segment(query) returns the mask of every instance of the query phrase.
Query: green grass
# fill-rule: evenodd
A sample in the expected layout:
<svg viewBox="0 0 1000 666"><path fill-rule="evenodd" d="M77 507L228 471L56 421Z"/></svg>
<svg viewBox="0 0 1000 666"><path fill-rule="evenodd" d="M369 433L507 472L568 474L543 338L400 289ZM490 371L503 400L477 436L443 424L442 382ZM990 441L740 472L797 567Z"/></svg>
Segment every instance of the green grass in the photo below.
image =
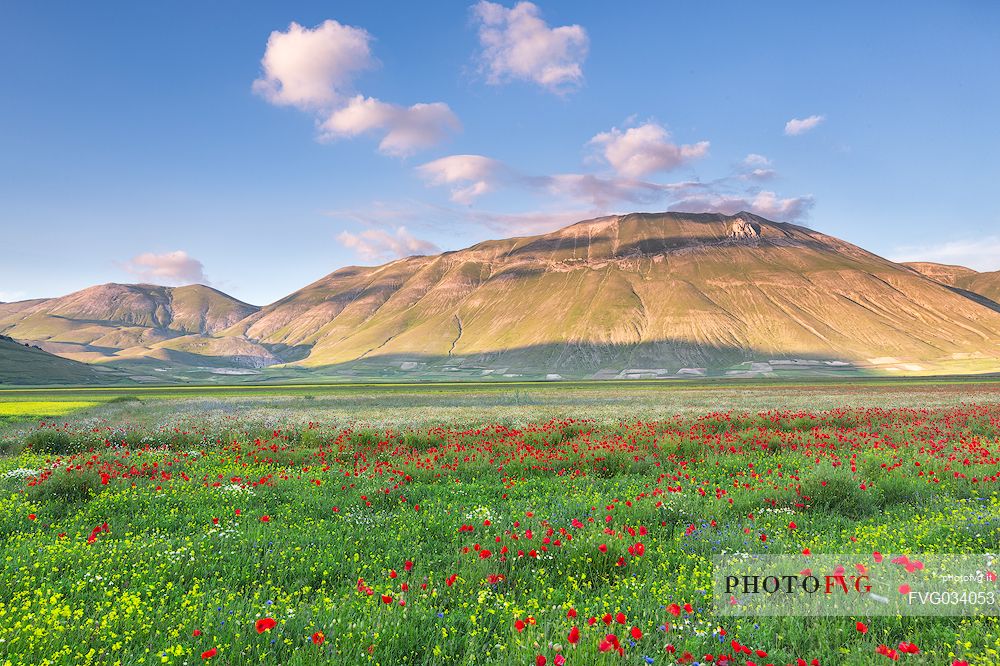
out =
<svg viewBox="0 0 1000 666"><path fill-rule="evenodd" d="M704 654L731 654L730 640L770 653L757 663L891 663L874 652L878 644L918 643L922 654L902 656L900 664L950 664L950 652L975 664L996 664L1000 627L995 618L717 618L705 593L712 555L727 549L762 552L989 552L1000 539L1000 496L994 481L1000 443L1000 415L995 384L892 383L875 386L804 386L782 393L767 385L677 387L651 385L483 387L310 387L215 391L144 390L135 394L98 391L5 393L0 409L32 411L18 396L75 398L65 403L32 400L38 405L74 405L82 395L102 399L41 428L35 419L0 426L0 576L0 663L201 663L204 650L218 649L213 664L525 664L564 653L568 665L673 664L687 651L704 664ZM600 640L611 631L623 640L625 657L599 651ZM621 611L627 624L588 626L587 618ZM664 608L690 602L695 612L673 617ZM259 635L253 622L273 617L277 627ZM644 633L634 647L625 638L633 625ZM575 648L566 639L575 624L583 636ZM962 459L962 479L944 471ZM642 557L627 550L639 540L646 546ZM854 631L856 619L868 622L869 634ZM318 630L326 636L322 646L309 641ZM514 623L534 618L521 633Z"/></svg>
<svg viewBox="0 0 1000 666"><path fill-rule="evenodd" d="M43 351L34 347L27 347L4 336L0 336L0 386L35 385L85 385L105 383L113 379L110 375L104 374L85 364L63 358Z"/></svg>

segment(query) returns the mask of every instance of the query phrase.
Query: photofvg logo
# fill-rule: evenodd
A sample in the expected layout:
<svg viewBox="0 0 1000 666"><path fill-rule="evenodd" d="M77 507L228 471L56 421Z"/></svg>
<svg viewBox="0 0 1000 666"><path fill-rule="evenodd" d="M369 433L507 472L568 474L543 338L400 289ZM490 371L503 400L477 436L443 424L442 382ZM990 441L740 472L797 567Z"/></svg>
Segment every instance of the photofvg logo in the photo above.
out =
<svg viewBox="0 0 1000 666"><path fill-rule="evenodd" d="M877 552L868 554L778 555L740 553L724 554L713 558L713 601L715 614L725 616L849 616L1000 615L1000 582L997 575L1000 559L996 554L912 554L886 555Z"/></svg>

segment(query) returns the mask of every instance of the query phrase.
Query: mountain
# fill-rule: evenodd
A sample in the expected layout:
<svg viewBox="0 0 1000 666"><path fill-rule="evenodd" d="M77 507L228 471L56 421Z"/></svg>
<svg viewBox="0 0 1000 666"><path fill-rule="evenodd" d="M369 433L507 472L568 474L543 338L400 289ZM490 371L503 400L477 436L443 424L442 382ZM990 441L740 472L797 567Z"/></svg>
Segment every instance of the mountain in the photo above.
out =
<svg viewBox="0 0 1000 666"><path fill-rule="evenodd" d="M258 307L244 303L210 287L195 285L173 288L145 284L131 285L111 283L92 287L62 297L0 304L0 333L33 344L64 357L87 362L111 362L140 359L171 360L192 365L242 365L259 366L278 362L277 358L265 349L249 341L217 338L213 335L258 311Z"/></svg>
<svg viewBox="0 0 1000 666"><path fill-rule="evenodd" d="M772 222L748 213L735 215L666 213L613 216L584 221L545 235L486 242L436 256L404 258L378 267L346 267L258 311L222 333L302 354L299 365L371 372L380 368L476 370L485 373L516 375L610 376L695 374L723 368L733 372L768 372L780 367L860 368L902 373L980 371L1000 368L1000 314L925 276L838 239L799 226Z"/></svg>
<svg viewBox="0 0 1000 666"><path fill-rule="evenodd" d="M489 241L433 256L412 256L375 267L346 266L262 309L203 286L100 285L62 298L0 304L0 331L70 358L161 372L158 377L200 381L193 375L169 375L178 368L224 373L281 364L265 376L278 377L296 373L343 377L473 378L482 376L631 378L718 375L975 373L1000 371L1000 308L993 300L995 277L956 267L922 268L894 263L844 241L800 226L773 222L746 212L737 214L639 213L586 220L548 234Z"/></svg>
<svg viewBox="0 0 1000 666"><path fill-rule="evenodd" d="M1000 271L980 272L962 266L950 265L928 262L909 262L905 265L916 271L941 283L988 299L994 303L1000 304Z"/></svg>
<svg viewBox="0 0 1000 666"><path fill-rule="evenodd" d="M62 358L34 347L26 346L6 336L0 336L0 386L9 385L44 385L67 384L78 385L103 383L114 378L114 373L105 372L86 364Z"/></svg>

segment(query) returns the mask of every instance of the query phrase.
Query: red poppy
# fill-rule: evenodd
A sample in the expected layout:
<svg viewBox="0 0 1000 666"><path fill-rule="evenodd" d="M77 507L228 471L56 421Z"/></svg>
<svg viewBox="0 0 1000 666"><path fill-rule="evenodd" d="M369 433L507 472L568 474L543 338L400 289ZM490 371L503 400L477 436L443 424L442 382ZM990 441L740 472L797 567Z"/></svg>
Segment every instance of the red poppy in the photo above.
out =
<svg viewBox="0 0 1000 666"><path fill-rule="evenodd" d="M32 513L28 515L28 519L32 521L36 520L36 514Z"/></svg>
<svg viewBox="0 0 1000 666"><path fill-rule="evenodd" d="M575 626L573 626L570 631L568 635L568 642L575 645L579 642L580 638L580 634L579 629Z"/></svg>
<svg viewBox="0 0 1000 666"><path fill-rule="evenodd" d="M633 626L630 631L633 640L637 641L641 640L643 634L641 630L637 626Z"/></svg>
<svg viewBox="0 0 1000 666"><path fill-rule="evenodd" d="M260 521L266 523L270 521L270 516L265 514L260 517Z"/></svg>
<svg viewBox="0 0 1000 666"><path fill-rule="evenodd" d="M211 659L217 655L217 648L214 647L204 652L201 655L202 659L207 660Z"/></svg>
<svg viewBox="0 0 1000 666"><path fill-rule="evenodd" d="M311 638L313 644L318 645L322 645L325 640L325 635L321 632L315 632Z"/></svg>
<svg viewBox="0 0 1000 666"><path fill-rule="evenodd" d="M516 630L520 633L521 631L522 633L526 626L526 623L519 619L515 621L514 626Z"/></svg>
<svg viewBox="0 0 1000 666"><path fill-rule="evenodd" d="M868 626L864 623L859 620L856 624L856 630L861 633L865 635L868 631Z"/></svg>
<svg viewBox="0 0 1000 666"><path fill-rule="evenodd" d="M265 617L257 620L255 624L255 628L258 634L261 634L272 629L276 626L276 622L273 618Z"/></svg>
<svg viewBox="0 0 1000 666"><path fill-rule="evenodd" d="M387 595L383 594L381 598L383 603L388 605L392 603L393 599L392 599L391 595Z"/></svg>

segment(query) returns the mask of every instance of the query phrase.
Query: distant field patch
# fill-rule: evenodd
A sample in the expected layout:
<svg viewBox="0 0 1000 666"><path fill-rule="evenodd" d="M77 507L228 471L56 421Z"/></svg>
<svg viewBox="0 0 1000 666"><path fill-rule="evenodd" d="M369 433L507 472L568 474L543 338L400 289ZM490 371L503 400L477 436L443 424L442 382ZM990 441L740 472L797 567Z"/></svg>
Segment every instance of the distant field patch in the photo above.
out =
<svg viewBox="0 0 1000 666"><path fill-rule="evenodd" d="M0 423L6 422L57 417L100 404L98 401L0 401Z"/></svg>

